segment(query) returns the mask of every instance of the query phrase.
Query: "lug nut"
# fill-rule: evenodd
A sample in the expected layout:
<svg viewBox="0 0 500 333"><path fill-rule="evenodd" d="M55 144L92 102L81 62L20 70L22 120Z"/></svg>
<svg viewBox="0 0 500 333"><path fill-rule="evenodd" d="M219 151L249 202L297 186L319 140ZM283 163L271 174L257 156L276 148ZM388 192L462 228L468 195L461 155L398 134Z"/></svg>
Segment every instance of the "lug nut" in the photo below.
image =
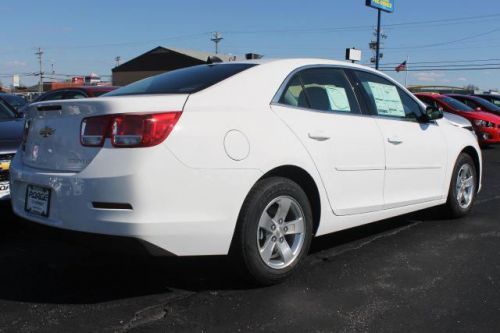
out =
<svg viewBox="0 0 500 333"><path fill-rule="evenodd" d="M284 238L282 237L280 237L279 241L282 243L284 240Z"/></svg>
<svg viewBox="0 0 500 333"><path fill-rule="evenodd" d="M282 224L283 223L283 219L279 219L279 224Z"/></svg>
<svg viewBox="0 0 500 333"><path fill-rule="evenodd" d="M271 227L271 230L275 230L276 228L275 224L274 226L273 224Z"/></svg>
<svg viewBox="0 0 500 333"><path fill-rule="evenodd" d="M288 231L288 227L284 227L284 231L287 232Z"/></svg>
<svg viewBox="0 0 500 333"><path fill-rule="evenodd" d="M276 236L274 236L270 239L274 242L276 242L277 239Z"/></svg>

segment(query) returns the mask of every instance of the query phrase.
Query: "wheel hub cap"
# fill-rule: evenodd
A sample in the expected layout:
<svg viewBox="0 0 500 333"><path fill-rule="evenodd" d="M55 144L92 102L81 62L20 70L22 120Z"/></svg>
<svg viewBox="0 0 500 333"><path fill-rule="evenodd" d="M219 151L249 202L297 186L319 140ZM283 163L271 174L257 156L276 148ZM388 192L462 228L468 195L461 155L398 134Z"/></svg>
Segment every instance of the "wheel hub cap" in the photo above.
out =
<svg viewBox="0 0 500 333"><path fill-rule="evenodd" d="M461 208L465 209L469 207L472 202L474 194L475 189L475 185L473 175L472 167L468 164L464 164L460 169L457 176L456 187L456 198L458 203Z"/></svg>
<svg viewBox="0 0 500 333"><path fill-rule="evenodd" d="M257 242L260 255L265 264L270 267L276 269L281 269L286 267L293 263L300 253L304 242L304 236L305 228L304 215L300 206L294 199L288 196L281 196L272 200L265 208L260 218L257 233Z"/></svg>

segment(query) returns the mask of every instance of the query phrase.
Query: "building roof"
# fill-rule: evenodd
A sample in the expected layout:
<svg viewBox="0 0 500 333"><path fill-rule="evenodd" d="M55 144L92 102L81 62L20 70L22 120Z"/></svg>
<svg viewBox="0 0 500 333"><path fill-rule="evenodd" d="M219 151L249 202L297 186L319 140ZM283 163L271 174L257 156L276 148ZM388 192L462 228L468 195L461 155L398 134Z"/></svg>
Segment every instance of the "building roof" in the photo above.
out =
<svg viewBox="0 0 500 333"><path fill-rule="evenodd" d="M194 65L203 64L207 62L208 57L212 56L216 56L225 61L233 61L237 58L230 55L210 53L211 52L197 51L159 46L132 59L112 69L113 72L128 71L155 71L168 70Z"/></svg>

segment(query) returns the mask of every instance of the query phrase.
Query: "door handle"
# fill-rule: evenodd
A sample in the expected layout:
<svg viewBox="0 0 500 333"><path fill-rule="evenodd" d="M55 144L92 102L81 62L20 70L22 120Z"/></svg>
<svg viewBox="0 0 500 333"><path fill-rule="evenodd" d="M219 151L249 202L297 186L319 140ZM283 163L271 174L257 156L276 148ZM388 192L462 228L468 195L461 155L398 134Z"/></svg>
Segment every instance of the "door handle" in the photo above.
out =
<svg viewBox="0 0 500 333"><path fill-rule="evenodd" d="M390 143L395 145L399 145L399 144L403 143L403 141L400 137L396 136L391 137L387 138L387 141Z"/></svg>
<svg viewBox="0 0 500 333"><path fill-rule="evenodd" d="M326 136L325 134L321 133L308 133L308 137L311 139L318 141L325 141L330 139L330 136Z"/></svg>

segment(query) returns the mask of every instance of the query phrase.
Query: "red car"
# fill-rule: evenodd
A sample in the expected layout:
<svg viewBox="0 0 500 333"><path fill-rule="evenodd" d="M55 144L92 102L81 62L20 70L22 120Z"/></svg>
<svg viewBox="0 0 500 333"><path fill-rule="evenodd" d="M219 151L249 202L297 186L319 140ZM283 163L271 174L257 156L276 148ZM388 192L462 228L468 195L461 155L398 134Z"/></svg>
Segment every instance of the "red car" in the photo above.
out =
<svg viewBox="0 0 500 333"><path fill-rule="evenodd" d="M495 115L500 116L500 107L490 102L483 98L476 96L456 94L448 94L447 96L451 97L469 106L474 109L483 111L495 114Z"/></svg>
<svg viewBox="0 0 500 333"><path fill-rule="evenodd" d="M472 124L475 132L481 145L494 144L500 143L500 117L494 114L476 110L453 98L435 93L418 93L414 95L425 103L447 112L453 113L468 119Z"/></svg>

